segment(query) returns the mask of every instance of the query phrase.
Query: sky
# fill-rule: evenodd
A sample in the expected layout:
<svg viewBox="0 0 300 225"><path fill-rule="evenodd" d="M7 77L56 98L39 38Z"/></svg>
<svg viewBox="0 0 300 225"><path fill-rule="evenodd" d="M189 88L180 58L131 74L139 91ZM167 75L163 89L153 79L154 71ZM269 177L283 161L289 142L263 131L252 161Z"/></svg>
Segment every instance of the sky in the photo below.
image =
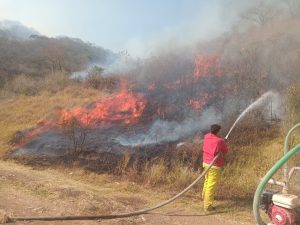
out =
<svg viewBox="0 0 300 225"><path fill-rule="evenodd" d="M0 0L0 20L15 20L35 29L42 34L53 37L58 36L66 36L75 37L118 52L119 51L127 50L134 55L139 55L151 51L154 47L158 48L163 45L169 44L170 45L186 43L215 36L227 29L229 25L236 15L229 13L226 17L226 22L222 19L224 15L224 2L228 3L235 0L122 0ZM235 4L236 8L240 4Z"/></svg>

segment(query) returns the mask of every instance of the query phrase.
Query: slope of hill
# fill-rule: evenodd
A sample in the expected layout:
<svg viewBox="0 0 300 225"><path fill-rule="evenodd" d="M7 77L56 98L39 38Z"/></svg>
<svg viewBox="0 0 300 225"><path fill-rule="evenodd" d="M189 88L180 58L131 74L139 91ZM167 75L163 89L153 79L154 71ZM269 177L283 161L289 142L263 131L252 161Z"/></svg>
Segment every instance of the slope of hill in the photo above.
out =
<svg viewBox="0 0 300 225"><path fill-rule="evenodd" d="M2 21L0 21L0 37L4 38L20 40L25 40L29 39L31 35L40 35L39 32L32 28L27 27L25 26L21 23L16 21L4 20Z"/></svg>
<svg viewBox="0 0 300 225"><path fill-rule="evenodd" d="M51 214L57 215L110 213L135 209L160 201L189 184L198 173L192 168L180 163L179 160L169 161L158 160L156 164L146 164L145 168L126 168L126 160L120 167L120 173L113 175L98 175L79 168L78 160L71 161L66 169L64 164L54 166L46 162L40 168L36 162L35 167L21 165L6 159L8 154L15 146L10 142L18 131L35 127L39 119L51 116L55 109L78 107L100 99L112 93L100 88L100 92L83 81L70 80L69 76L72 72L81 70L94 61L105 63L115 54L110 51L76 39L64 37L50 38L34 34L28 39L11 38L6 32L2 30L4 36L0 38L0 95L5 92L5 96L0 99L0 158L0 210L18 215L36 214L40 215ZM228 104L229 111L236 113L223 116L224 123L230 123L249 103L263 92L270 89L276 89L284 100L283 110L284 115L276 125L259 121L262 117L254 115L247 115L233 132L228 143L230 148L226 165L222 173L222 179L217 194L218 216L202 217L202 203L200 197L201 185L173 206L162 209L163 214L153 214L122 220L103 222L103 224L199 224L211 224L242 224L240 220L253 222L251 210L252 197L259 180L282 154L283 139L287 129L300 119L299 112L300 107L299 74L300 68L299 17L293 17L280 22L276 20L256 26L242 32L234 32L219 39L198 46L199 52L217 52L221 57L214 57L227 76L231 76L233 82L227 88L234 91L235 96L228 94L220 104ZM173 58L166 54L149 59L137 73L138 78L149 75L148 79L152 81L157 77L169 78L176 82L175 75L180 77L186 73L186 61L193 66L193 61L175 54ZM198 144L190 143L182 153L182 158L188 162L193 154L198 156L201 148ZM25 92L19 90L25 87L31 89L36 89L41 77L45 78L41 87L52 87L39 92ZM95 76L90 80L90 84L105 82L102 76ZM73 224L95 224L98 222L77 222ZM299 158L289 165L299 165ZM30 31L19 32L25 37ZM165 214L177 214L165 218ZM299 141L295 135L293 143ZM8 91L4 88L17 89ZM232 219L239 222L231 222Z"/></svg>
<svg viewBox="0 0 300 225"><path fill-rule="evenodd" d="M69 73L85 69L92 63L106 64L116 57L116 54L111 51L90 43L86 43L79 39L75 38L63 37L51 38L41 35L37 32L17 22L7 21L1 21L0 26L0 87L2 86L8 81L21 74L31 77L42 77L50 73L54 73L59 71Z"/></svg>

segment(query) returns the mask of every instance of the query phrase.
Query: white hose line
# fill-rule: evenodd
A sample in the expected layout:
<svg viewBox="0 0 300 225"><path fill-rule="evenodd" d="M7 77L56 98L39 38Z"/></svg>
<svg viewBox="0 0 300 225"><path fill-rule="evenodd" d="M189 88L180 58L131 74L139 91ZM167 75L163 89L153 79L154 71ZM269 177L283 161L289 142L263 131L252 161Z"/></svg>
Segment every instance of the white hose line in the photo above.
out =
<svg viewBox="0 0 300 225"><path fill-rule="evenodd" d="M131 212L115 214L104 215L84 216L59 216L37 217L9 217L7 221L7 222L24 221L38 220L42 221L46 221L67 220L89 220L108 219L112 219L128 217L135 216L148 213L149 212L162 207L168 204L169 204L181 196L188 191L198 182L202 179L213 165L220 155L220 152L213 160L205 170L197 177L198 178L182 191L171 198L156 205L152 207L139 210Z"/></svg>

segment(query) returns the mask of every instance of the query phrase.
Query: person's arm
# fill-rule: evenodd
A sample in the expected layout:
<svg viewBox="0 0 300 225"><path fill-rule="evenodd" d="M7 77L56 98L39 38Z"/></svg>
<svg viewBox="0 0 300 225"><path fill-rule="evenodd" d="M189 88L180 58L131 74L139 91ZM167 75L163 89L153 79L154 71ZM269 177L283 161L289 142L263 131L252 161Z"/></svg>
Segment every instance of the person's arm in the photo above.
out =
<svg viewBox="0 0 300 225"><path fill-rule="evenodd" d="M224 140L220 140L219 144L219 148L222 153L223 154L227 154L228 150L228 148Z"/></svg>

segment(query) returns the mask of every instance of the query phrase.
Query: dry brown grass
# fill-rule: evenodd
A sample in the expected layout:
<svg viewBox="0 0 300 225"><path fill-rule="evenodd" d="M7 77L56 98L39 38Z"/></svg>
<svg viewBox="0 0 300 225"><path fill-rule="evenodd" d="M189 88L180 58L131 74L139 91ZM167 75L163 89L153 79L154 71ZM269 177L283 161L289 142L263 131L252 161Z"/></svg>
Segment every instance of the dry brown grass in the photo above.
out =
<svg viewBox="0 0 300 225"><path fill-rule="evenodd" d="M284 138L281 127L277 127L257 126L253 120L254 118L249 117L237 127L230 138L229 146L230 152L227 159L227 163L224 169L220 187L217 194L220 198L251 198L260 179L265 173L282 155L283 139ZM50 115L55 109L60 107L69 108L88 103L105 95L96 90L72 85L64 88L63 90L47 91L35 96L28 96L20 95L0 100L1 107L0 116L0 127L2 127L0 134L0 155L4 155L11 147L8 143L9 141L17 131L36 126L37 121ZM181 150L169 149L161 159L154 162L147 163L141 168L137 164L129 166L130 159L129 155L125 155L114 172L118 175L117 179L121 178L139 183L150 187L159 188L163 186L173 190L178 190L183 188L190 184L198 175L200 171L196 165L200 162L202 157L198 158L201 146L191 142ZM128 190L135 190L135 186L129 186ZM196 192L200 192L202 188L198 188ZM90 176L94 176L91 172Z"/></svg>
<svg viewBox="0 0 300 225"><path fill-rule="evenodd" d="M222 198L230 199L231 198L252 197L260 180L265 174L274 164L282 155L283 150L282 142L282 138L280 137L274 140L265 141L262 143L256 144L252 144L247 146L241 147L237 147L231 146L231 151L229 154L228 158L231 158L224 168L222 175L222 178L220 186L221 187L218 191L218 196Z"/></svg>
<svg viewBox="0 0 300 225"><path fill-rule="evenodd" d="M218 197L227 199L237 197L252 197L259 180L264 174L281 156L283 139L280 132L271 129L259 130L247 127L247 123L244 123L245 132L251 132L251 135L243 135L243 130L238 130L232 134L232 140L229 144L230 152L228 156L228 162L224 169L222 179L218 193ZM5 154L11 146L8 143L16 131L34 127L40 118L44 118L51 114L55 108L63 106L68 108L88 103L100 97L97 91L90 89L69 87L55 94L44 93L38 96L19 96L12 99L1 100L1 105L3 108L0 113L0 126L7 128L1 130L0 137L0 153ZM184 150L180 151L175 151L171 148L162 159L153 163L146 164L142 169L135 166L128 167L130 157L125 155L124 158L114 172L119 175L118 180L122 177L126 180L130 180L151 187L158 188L163 186L173 190L178 190L187 186L199 175L200 171L195 171L194 166L201 150L201 145L191 143L186 146ZM202 188L197 188L195 192L199 194ZM241 139L247 137L244 141ZM129 189L135 189L130 186Z"/></svg>
<svg viewBox="0 0 300 225"><path fill-rule="evenodd" d="M65 108L70 108L75 106L79 106L90 102L99 98L106 95L105 93L102 93L93 89L89 89L81 87L68 87L63 90L58 92L55 94L45 93L35 96L16 96L12 98L8 98L0 100L1 107L0 114L0 125L1 129L0 134L0 156L7 152L10 148L9 141L17 131L23 130L27 128L35 127L38 121L47 117L51 115L54 111L54 109L62 107Z"/></svg>
<svg viewBox="0 0 300 225"><path fill-rule="evenodd" d="M119 84L119 78L115 77L105 77L100 74L94 74L90 75L85 79L84 84L86 87L95 89L102 90L110 91L116 89Z"/></svg>
<svg viewBox="0 0 300 225"><path fill-rule="evenodd" d="M226 165L223 170L221 180L217 193L218 199L234 199L247 198L251 199L260 180L265 174L282 155L283 149L283 141L281 136L276 139L270 140L241 147L229 144L230 153L229 153ZM171 168L167 167L165 161L161 160L160 162L144 168L142 172L137 174L135 170L124 173L126 178L154 188L165 187L172 190L179 190L184 188L190 184L200 174L201 170L195 171L190 167L179 162L173 164ZM194 189L194 192L200 195L201 189L201 184L199 184L200 188ZM278 173L277 177L281 178L283 174Z"/></svg>
<svg viewBox="0 0 300 225"><path fill-rule="evenodd" d="M261 124L257 126L253 118L249 117L236 128L230 137L229 142L229 153L226 158L226 164L223 170L221 182L217 194L220 199L233 199L238 198L251 199L260 180L265 174L283 154L283 142L284 136L280 124L269 127L265 124ZM125 157L118 168L118 174L124 178L152 188L156 188L165 187L171 190L179 190L184 188L190 184L200 173L202 169L194 165L201 164L201 153L202 145L190 143L180 150L172 148L162 155L160 159L153 162L148 162L142 167L138 167L134 165L128 166L129 156ZM196 188L195 193L200 194L201 188ZM282 173L278 173L277 177L281 178Z"/></svg>
<svg viewBox="0 0 300 225"><path fill-rule="evenodd" d="M5 224L9 221L10 215L8 215L5 211L1 210L0 211L0 224Z"/></svg>
<svg viewBox="0 0 300 225"><path fill-rule="evenodd" d="M287 89L285 94L286 96L286 108L287 114L286 112L284 127L287 132L289 128L295 124L300 122L300 91L299 87L300 83L300 79L298 82L292 85Z"/></svg>
<svg viewBox="0 0 300 225"><path fill-rule="evenodd" d="M22 74L16 76L12 79L6 82L2 88L1 87L0 98L4 98L23 95L26 96L32 96L39 95L44 92L54 94L58 92L63 90L68 87L76 87L80 86L81 81L74 79L70 79L68 74L63 72L58 72L54 73L48 74L46 76L38 77Z"/></svg>
<svg viewBox="0 0 300 225"><path fill-rule="evenodd" d="M40 214L55 215L59 212L65 215L86 214L107 214L135 210L154 205L173 196L179 190L171 190L166 187L152 188L111 175L90 173L78 168L68 169L63 167L58 170L49 168L44 170L36 169L10 162L6 162L0 161L0 169L1 177L6 177L6 181L0 183L1 189L0 196L6 200L4 209L8 212L13 212L15 216ZM202 204L199 194L191 192L170 205L161 209L158 213L167 214L187 214L186 220L188 221L189 215L198 215L203 213ZM238 206L232 201L216 201L221 210L225 209L221 216L227 218L231 221L234 217L230 214L239 215L238 221L252 220L252 214L248 213L249 209L241 204ZM147 224L157 224L156 222L151 223L151 218L154 214L147 219ZM39 189L47 189L46 193L41 194ZM142 224L140 223L124 223L127 224ZM165 219L158 214L159 219ZM195 222L190 224L197 224L198 217ZM167 220L171 224L170 220L172 217Z"/></svg>

